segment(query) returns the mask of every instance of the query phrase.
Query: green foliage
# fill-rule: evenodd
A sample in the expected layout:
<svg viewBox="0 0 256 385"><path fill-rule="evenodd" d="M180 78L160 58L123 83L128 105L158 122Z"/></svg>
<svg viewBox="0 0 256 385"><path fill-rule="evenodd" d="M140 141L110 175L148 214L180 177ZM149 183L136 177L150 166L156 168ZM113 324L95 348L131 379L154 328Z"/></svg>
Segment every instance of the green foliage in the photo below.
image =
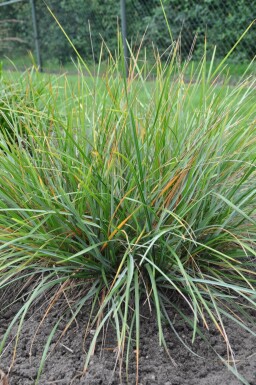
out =
<svg viewBox="0 0 256 385"><path fill-rule="evenodd" d="M221 1L217 0L211 1L207 0L203 0L199 2L195 0L184 1L172 0L167 0L163 2L168 20L175 40L181 34L181 50L184 59L187 56L190 48L194 46L194 50L194 58L200 58L204 52L204 41L206 35L208 51L212 52L214 46L217 45L217 57L222 57L229 51L239 38L248 25L253 21L252 8L252 2L247 0L236 1L235 3L231 0ZM153 14L148 17L146 23L150 26L147 37L149 42L153 40L158 48L159 46L162 53L171 43L168 35L166 32L166 25L163 14L161 5L155 5ZM246 37L237 51L233 60L240 62L250 60L255 54L254 43L256 36L255 26ZM195 47L194 40L196 36Z"/></svg>
<svg viewBox="0 0 256 385"><path fill-rule="evenodd" d="M155 62L157 78L151 82L143 78L143 71L134 58L129 79L123 78L124 65L119 57L111 59L104 78L79 76L75 87L67 78L47 81L36 73L28 73L17 82L30 102L23 105L22 111L1 97L10 115L18 141L0 139L1 164L0 169L0 292L18 281L24 282L31 276L34 282L33 291L26 293L27 300L6 331L0 346L1 351L15 322L21 319L20 329L27 310L43 292L49 292L47 297L51 302L51 295L60 295L60 283L67 294L74 283L78 289L71 304L70 325L83 306L91 306L91 319L89 325L95 332L85 362L87 366L102 328L111 320L115 326L119 358L133 349L134 335L138 360L140 329L143 325L141 310L143 306L154 307L159 334L159 342L165 346L162 324L165 320L178 336L168 310L172 305L190 326L192 342L201 332L201 325L217 329L226 340L228 351L232 351L225 328L225 318L229 318L252 333L247 324L251 309L255 309L255 280L256 232L255 213L256 203L255 168L255 80L246 77L235 87L217 84L225 59L213 73L213 65L207 70L205 57L196 71L190 71L190 81L184 82L187 66L180 67L176 49L168 66L162 67L161 61ZM41 373L49 344L58 326L58 320L45 346L39 370ZM19 122L21 118L27 135L19 134ZM188 317L182 310L185 301L190 312Z"/></svg>
<svg viewBox="0 0 256 385"><path fill-rule="evenodd" d="M29 86L25 86L21 81L12 82L4 79L4 77L0 76L0 134L1 140L7 144L19 142L21 144L26 142L26 120L24 115L24 111L28 112L33 109L33 104L38 100L43 89L39 83L31 89Z"/></svg>
<svg viewBox="0 0 256 385"><path fill-rule="evenodd" d="M231 1L210 0L192 1L167 0L163 2L167 18L176 41L181 34L182 42L180 48L182 55L182 60L186 58L192 46L194 46L194 59L200 58L204 51L204 43L205 33L208 41L207 47L211 53L213 46L217 45L217 58L223 57L235 43L247 27L253 20L253 12L255 8L255 1L247 0ZM109 49L113 54L117 46L117 27L120 23L120 2L115 0L95 0L91 1L85 0L49 0L47 3L60 22L82 56L87 59L98 62L103 38ZM149 50L153 42L166 59L169 51L166 52L171 43L161 5L159 0L126 0L128 39L135 50L139 46L142 37L146 30L145 44ZM40 43L43 59L47 61L54 60L64 63L74 56L72 50L47 9L44 1L36 1L37 16L39 27ZM19 44L13 42L9 44L16 56L29 49L33 50L33 35L30 6L29 2L21 2L7 7L1 7L3 18L15 16L19 22L12 25L12 35L23 39L25 43ZM256 27L254 26L236 51L236 55L231 58L238 62L251 60L255 54ZM195 47L194 42L195 35L197 37Z"/></svg>
<svg viewBox="0 0 256 385"><path fill-rule="evenodd" d="M3 80L2 76L0 79L0 134L3 141L4 137L7 141L14 140L16 136L14 132L15 131L14 126L20 126L20 120L17 115L17 110L19 110L20 106L23 102L24 91L22 91L14 84L9 83ZM21 116L23 120L23 112Z"/></svg>

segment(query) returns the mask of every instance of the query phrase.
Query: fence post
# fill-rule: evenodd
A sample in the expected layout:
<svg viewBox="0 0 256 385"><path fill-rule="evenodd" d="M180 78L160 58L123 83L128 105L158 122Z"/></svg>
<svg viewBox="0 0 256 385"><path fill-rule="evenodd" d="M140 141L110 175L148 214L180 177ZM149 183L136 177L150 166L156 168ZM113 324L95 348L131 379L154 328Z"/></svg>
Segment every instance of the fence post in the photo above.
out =
<svg viewBox="0 0 256 385"><path fill-rule="evenodd" d="M120 0L121 2L121 17L122 35L123 45L124 57L125 67L126 73L127 78L129 74L129 58L128 54L127 37L127 33L126 14L126 0Z"/></svg>
<svg viewBox="0 0 256 385"><path fill-rule="evenodd" d="M34 0L30 0L32 14L33 30L34 38L35 48L37 63L40 72L42 72L42 62L40 53L39 42L38 29L37 22L35 5Z"/></svg>

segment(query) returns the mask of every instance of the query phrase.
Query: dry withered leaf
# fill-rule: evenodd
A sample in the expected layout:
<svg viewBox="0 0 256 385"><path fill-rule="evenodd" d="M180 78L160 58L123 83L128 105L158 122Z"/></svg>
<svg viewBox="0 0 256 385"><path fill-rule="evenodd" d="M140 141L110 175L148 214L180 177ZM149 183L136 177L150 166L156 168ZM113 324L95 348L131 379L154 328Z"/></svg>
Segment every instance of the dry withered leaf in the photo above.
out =
<svg viewBox="0 0 256 385"><path fill-rule="evenodd" d="M4 372L0 369L0 385L9 385L7 377Z"/></svg>

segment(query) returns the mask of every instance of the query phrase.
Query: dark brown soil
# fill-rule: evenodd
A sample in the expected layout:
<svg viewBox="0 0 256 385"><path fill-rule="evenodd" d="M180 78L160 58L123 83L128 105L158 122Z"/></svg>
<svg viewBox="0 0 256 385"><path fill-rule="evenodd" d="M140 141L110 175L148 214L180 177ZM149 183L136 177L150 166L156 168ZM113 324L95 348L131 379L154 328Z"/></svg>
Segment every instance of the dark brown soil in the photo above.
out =
<svg viewBox="0 0 256 385"><path fill-rule="evenodd" d="M224 365L210 346L211 345L223 358L227 360L227 349L218 333L214 330L208 333L207 340L211 342L209 346L202 337L198 337L192 348L197 355L191 353L175 336L168 326L164 328L168 348L176 366L171 361L163 347L159 347L157 329L153 315L148 315L144 320L141 326L141 343L139 377L139 385L237 385L243 383L251 385L256 385L256 338L242 329L227 321L226 326L239 373L245 378L245 382L239 381L229 369ZM136 385L136 371L135 356L130 358L128 383L124 368L121 381L119 373L119 365L116 359L115 342L115 334L110 332L105 336L101 336L97 345L87 373L83 376L83 367L85 359L85 352L88 346L83 339L88 315L85 309L58 342L58 332L53 338L50 344L50 353L42 371L38 385L116 385L123 384ZM57 306L46 318L42 326L38 329L40 322L45 311L44 306L39 304L28 314L19 337L15 359L13 357L17 327L13 327L10 337L0 357L0 369L9 374L9 385L31 385L36 383L37 374L44 347L60 313ZM4 311L0 316L0 337L2 337L8 326L22 304L17 302L8 312ZM175 326L179 334L191 346L191 331L173 312L172 317L175 321ZM64 330L66 323L64 319L59 325L59 332Z"/></svg>

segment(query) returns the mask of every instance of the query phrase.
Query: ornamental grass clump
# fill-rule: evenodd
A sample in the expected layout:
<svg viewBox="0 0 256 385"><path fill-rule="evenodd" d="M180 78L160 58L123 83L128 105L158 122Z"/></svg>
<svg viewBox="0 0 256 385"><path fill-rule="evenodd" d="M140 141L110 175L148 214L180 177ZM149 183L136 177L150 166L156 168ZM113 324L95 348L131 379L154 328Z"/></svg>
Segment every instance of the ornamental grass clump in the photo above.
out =
<svg viewBox="0 0 256 385"><path fill-rule="evenodd" d="M203 329L216 328L232 353L225 327L226 317L254 334L247 324L250 311L256 307L255 281L256 233L255 211L256 203L255 168L256 147L255 106L255 79L244 76L237 85L229 85L228 78L219 81L224 62L213 72L213 56L209 70L205 59L187 78L187 62L182 66L177 58L177 47L173 47L168 63L163 66L158 56L155 63L156 78L144 77L143 65L132 59L129 78L125 79L122 59L110 57L108 68L104 76L83 76L81 69L75 82L67 77L47 79L34 71L25 73L16 82L30 97L30 103L13 105L1 96L1 117L11 135L4 135L1 129L0 200L0 292L20 282L26 292L26 300L7 329L1 343L2 350L14 325L18 324L17 342L27 312L34 302L46 292L50 292L48 313L53 303L62 295L69 296L77 288L75 300L68 302L69 326L86 305L91 316L88 327L95 331L85 358L85 370L95 348L100 331L110 320L115 325L117 350L121 361L135 348L139 364L140 348L140 330L143 326L142 311L147 306L156 318L160 345L166 346L163 325L167 323L178 337L169 309L173 306L190 326L192 343ZM38 374L39 378L51 339L59 326L57 322L46 344ZM7 86L2 84L1 95ZM184 302L189 312L184 312Z"/></svg>

